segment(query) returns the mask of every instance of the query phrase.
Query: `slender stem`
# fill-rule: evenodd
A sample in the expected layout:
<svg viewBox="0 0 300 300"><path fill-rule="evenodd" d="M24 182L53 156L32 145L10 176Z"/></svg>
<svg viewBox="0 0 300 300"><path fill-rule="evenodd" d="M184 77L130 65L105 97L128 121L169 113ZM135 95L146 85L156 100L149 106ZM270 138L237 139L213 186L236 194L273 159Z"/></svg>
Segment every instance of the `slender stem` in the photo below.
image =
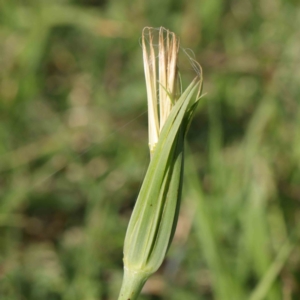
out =
<svg viewBox="0 0 300 300"><path fill-rule="evenodd" d="M139 295L141 290L149 276L150 275L145 273L133 271L126 268L124 268L124 275L121 289L118 300L135 300L137 299Z"/></svg>

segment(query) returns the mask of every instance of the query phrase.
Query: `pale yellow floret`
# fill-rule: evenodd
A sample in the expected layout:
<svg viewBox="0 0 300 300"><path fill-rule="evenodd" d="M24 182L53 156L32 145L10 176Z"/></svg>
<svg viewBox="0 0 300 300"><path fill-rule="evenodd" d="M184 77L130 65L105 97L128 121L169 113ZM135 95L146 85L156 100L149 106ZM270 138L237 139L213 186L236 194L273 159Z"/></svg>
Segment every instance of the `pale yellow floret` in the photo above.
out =
<svg viewBox="0 0 300 300"><path fill-rule="evenodd" d="M156 29L146 27L143 31L142 39L143 55L144 67L146 83L148 108L149 138L149 143L150 153L152 154L158 141L159 133L162 129L174 104L175 98L175 92L177 88L177 61L179 46L179 40L174 33L173 33L163 27L159 28L157 42L155 38Z"/></svg>

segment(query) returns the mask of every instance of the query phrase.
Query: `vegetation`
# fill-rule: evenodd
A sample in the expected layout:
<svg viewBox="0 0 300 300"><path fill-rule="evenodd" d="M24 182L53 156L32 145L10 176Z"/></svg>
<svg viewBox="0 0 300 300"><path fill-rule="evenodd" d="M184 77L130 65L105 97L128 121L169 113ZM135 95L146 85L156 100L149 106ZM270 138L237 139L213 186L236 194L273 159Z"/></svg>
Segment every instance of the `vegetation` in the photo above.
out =
<svg viewBox="0 0 300 300"><path fill-rule="evenodd" d="M290 300L299 299L300 261L299 249L300 179L300 110L298 102L300 91L299 48L300 9L295 0L255 1L193 1L167 0L161 1L47 0L7 1L1 0L0 5L0 288L0 299L11 300L28 299L63 300L117 299L122 279L123 242L127 225L149 161L146 94L141 47L139 43L142 28L163 26L177 33L183 46L193 49L196 60L201 63L205 76L203 91L206 95L200 101L187 137L188 143L186 154L183 195L179 221L172 246L161 268L148 280L139 299L213 299ZM183 86L195 76L189 62L180 64Z"/></svg>

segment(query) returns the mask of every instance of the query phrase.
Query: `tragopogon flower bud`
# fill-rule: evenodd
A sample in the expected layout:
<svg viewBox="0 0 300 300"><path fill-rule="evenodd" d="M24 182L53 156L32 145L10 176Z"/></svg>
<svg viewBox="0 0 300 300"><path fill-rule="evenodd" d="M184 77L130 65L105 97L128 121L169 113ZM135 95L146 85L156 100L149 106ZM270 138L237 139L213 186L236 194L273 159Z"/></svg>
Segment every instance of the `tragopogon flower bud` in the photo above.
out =
<svg viewBox="0 0 300 300"><path fill-rule="evenodd" d="M183 161L184 139L197 104L202 84L201 72L181 95L177 92L177 55L179 47L179 42L175 34L163 28L159 28L158 47L158 59L155 53L154 35L155 29L146 27L143 32L143 53L148 102L149 120L149 141L151 160L145 177L127 229L124 246L124 277L119 300L135 300L147 278L159 268L165 256L173 237L177 222L181 196L183 169ZM146 42L147 35L149 44L147 49ZM157 84L157 72L159 80Z"/></svg>

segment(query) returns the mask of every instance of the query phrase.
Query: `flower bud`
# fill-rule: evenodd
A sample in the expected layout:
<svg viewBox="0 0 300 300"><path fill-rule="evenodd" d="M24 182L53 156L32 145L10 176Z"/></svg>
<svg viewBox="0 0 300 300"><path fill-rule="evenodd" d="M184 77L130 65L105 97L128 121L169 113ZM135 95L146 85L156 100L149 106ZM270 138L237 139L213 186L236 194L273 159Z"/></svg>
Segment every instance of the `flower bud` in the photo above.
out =
<svg viewBox="0 0 300 300"><path fill-rule="evenodd" d="M177 91L177 55L179 47L179 42L175 34L163 28L159 28L158 49L158 59L155 55L153 33L155 29L147 28L143 32L143 43L144 65L148 100L149 124L149 141L151 160L135 205L127 230L124 245L124 278L119 300L136 299L143 285L149 276L155 272L161 265L172 240L176 227L180 205L183 176L183 165L184 139L197 104L202 83L202 78L198 77L192 82L179 98ZM149 44L149 49L146 48L146 31L148 32ZM158 68L159 80L156 84L157 78L156 69Z"/></svg>

